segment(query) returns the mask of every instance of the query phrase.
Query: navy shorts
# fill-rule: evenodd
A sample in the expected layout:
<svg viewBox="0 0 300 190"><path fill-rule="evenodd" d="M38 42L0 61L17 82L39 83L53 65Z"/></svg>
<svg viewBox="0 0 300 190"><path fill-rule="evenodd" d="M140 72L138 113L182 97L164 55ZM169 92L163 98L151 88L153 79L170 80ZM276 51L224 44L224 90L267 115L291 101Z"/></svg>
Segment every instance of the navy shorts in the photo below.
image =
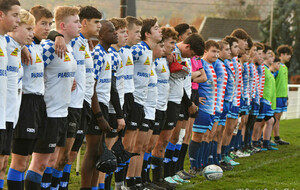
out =
<svg viewBox="0 0 300 190"><path fill-rule="evenodd" d="M192 131L195 132L200 133L204 133L208 130L211 130L213 126L214 120L214 115L211 115L207 113L200 110L199 110L198 114L193 125Z"/></svg>
<svg viewBox="0 0 300 190"><path fill-rule="evenodd" d="M275 111L276 113L287 112L287 100L289 99L285 98L276 98L276 109Z"/></svg>

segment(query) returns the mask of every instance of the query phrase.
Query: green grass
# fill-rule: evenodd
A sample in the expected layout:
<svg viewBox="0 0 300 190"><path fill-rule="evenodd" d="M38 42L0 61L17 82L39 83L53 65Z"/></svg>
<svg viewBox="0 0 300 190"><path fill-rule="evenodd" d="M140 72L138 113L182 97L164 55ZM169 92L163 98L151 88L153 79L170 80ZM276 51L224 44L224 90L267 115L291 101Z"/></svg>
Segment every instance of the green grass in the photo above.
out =
<svg viewBox="0 0 300 190"><path fill-rule="evenodd" d="M300 119L295 120L289 120L281 121L281 136L285 140L291 143L289 146L278 146L279 150L277 151L270 151L259 153L247 158L243 158L235 160L241 163L241 165L235 167L233 171L227 171L219 181L208 181L202 176L192 179L191 183L180 185L176 188L180 190L219 189L230 189L243 190L247 189L256 190L260 189L265 190L275 189L279 190L283 189L287 190L296 189L300 189ZM78 190L80 187L80 175L76 177L75 165L76 167L76 160L73 165L70 181L69 190ZM189 164L188 155L184 166L187 172L190 165ZM83 157L85 145L83 145L81 153L81 158Z"/></svg>

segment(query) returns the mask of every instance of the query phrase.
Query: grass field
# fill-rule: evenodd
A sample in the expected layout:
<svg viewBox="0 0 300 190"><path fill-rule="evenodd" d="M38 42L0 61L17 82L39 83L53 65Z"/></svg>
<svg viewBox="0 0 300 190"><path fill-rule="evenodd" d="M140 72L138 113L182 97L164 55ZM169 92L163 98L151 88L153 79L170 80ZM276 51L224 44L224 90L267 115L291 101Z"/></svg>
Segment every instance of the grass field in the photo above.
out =
<svg viewBox="0 0 300 190"><path fill-rule="evenodd" d="M235 160L241 163L241 165L235 167L233 171L227 171L219 181L208 181L202 175L196 178L191 180L191 183L179 185L177 189L184 190L217 189L256 190L278 190L285 189L283 190L300 189L300 119L297 120L291 120L281 121L281 135L283 139L292 143L288 146L278 146L279 150L277 151L270 151L259 153L247 158L243 158ZM72 169L69 190L78 190L80 187L80 176L76 176L75 165L74 162ZM186 171L188 171L189 165L189 161L187 157L185 164ZM81 158L83 155L83 151L81 151ZM83 149L85 148L83 144Z"/></svg>

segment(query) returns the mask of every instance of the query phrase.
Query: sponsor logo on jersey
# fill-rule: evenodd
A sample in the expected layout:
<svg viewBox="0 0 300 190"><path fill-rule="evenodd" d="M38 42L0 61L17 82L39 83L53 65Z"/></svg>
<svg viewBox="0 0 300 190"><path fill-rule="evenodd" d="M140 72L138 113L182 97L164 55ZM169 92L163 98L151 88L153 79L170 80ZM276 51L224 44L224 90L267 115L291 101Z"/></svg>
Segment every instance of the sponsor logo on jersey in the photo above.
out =
<svg viewBox="0 0 300 190"><path fill-rule="evenodd" d="M19 62L19 69L21 69L21 62Z"/></svg>
<svg viewBox="0 0 300 190"><path fill-rule="evenodd" d="M0 48L0 57L4 57L5 56L3 51L1 47Z"/></svg>
<svg viewBox="0 0 300 190"><path fill-rule="evenodd" d="M7 76L7 71L5 70L0 69L0 76Z"/></svg>
<svg viewBox="0 0 300 190"><path fill-rule="evenodd" d="M145 65L150 65L150 61L148 55L147 58L144 64Z"/></svg>
<svg viewBox="0 0 300 190"><path fill-rule="evenodd" d="M68 62L71 61L70 56L69 58L68 54L65 54L65 57L64 62Z"/></svg>
<svg viewBox="0 0 300 190"><path fill-rule="evenodd" d="M128 57L126 65L127 66L133 65L133 64L129 56Z"/></svg>
<svg viewBox="0 0 300 190"><path fill-rule="evenodd" d="M79 49L79 51L85 51L85 46L83 44Z"/></svg>
<svg viewBox="0 0 300 190"><path fill-rule="evenodd" d="M18 56L18 48L14 48L16 49L11 53L11 56Z"/></svg>
<svg viewBox="0 0 300 190"><path fill-rule="evenodd" d="M163 64L162 67L161 73L165 73L166 71L165 67L164 66Z"/></svg>
<svg viewBox="0 0 300 190"><path fill-rule="evenodd" d="M33 128L28 128L25 130L29 133L35 133L35 129Z"/></svg>
<svg viewBox="0 0 300 190"><path fill-rule="evenodd" d="M150 76L154 76L153 70L151 68L151 72Z"/></svg>
<svg viewBox="0 0 300 190"><path fill-rule="evenodd" d="M106 65L105 70L110 70L110 65L108 61L107 60L107 64Z"/></svg>
<svg viewBox="0 0 300 190"><path fill-rule="evenodd" d="M177 60L180 64L182 61L181 56L179 54L177 57Z"/></svg>
<svg viewBox="0 0 300 190"><path fill-rule="evenodd" d="M123 68L123 62L121 60L120 68Z"/></svg>
<svg viewBox="0 0 300 190"><path fill-rule="evenodd" d="M86 59L90 58L89 53L88 55L87 51L85 51L85 59Z"/></svg>
<svg viewBox="0 0 300 190"><path fill-rule="evenodd" d="M36 55L36 63L42 63L42 61L38 55L37 53Z"/></svg>
<svg viewBox="0 0 300 190"><path fill-rule="evenodd" d="M151 76L150 75L149 73L142 72L138 72L137 75L138 76L147 78Z"/></svg>

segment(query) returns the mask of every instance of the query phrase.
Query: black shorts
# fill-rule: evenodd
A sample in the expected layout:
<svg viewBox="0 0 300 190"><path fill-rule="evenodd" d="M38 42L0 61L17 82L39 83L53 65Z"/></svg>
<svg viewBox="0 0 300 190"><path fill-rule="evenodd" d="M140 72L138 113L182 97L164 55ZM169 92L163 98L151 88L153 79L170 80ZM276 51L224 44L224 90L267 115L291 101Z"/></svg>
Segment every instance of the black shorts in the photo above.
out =
<svg viewBox="0 0 300 190"><path fill-rule="evenodd" d="M81 116L82 108L73 108L69 107L68 109L67 126L67 138L75 138L76 136L77 131L79 127L81 119Z"/></svg>
<svg viewBox="0 0 300 190"><path fill-rule="evenodd" d="M118 127L117 118L116 114L113 113L109 113L109 124L113 129L113 130L107 133L106 136L108 138L113 138L117 136L118 135L117 130Z"/></svg>
<svg viewBox="0 0 300 190"><path fill-rule="evenodd" d="M200 105L199 104L199 95L198 90L196 90L192 89L191 100L191 101L195 103L196 106ZM198 114L198 111L196 111L196 113L190 115L191 118L196 118Z"/></svg>
<svg viewBox="0 0 300 190"><path fill-rule="evenodd" d="M51 118L47 118L45 129L41 130L41 134L38 138L33 152L42 153L53 153L58 143L61 145L59 146L64 146L65 144L67 132L67 117L59 118Z"/></svg>
<svg viewBox="0 0 300 190"><path fill-rule="evenodd" d="M142 123L139 129L140 131L147 132L150 130L153 130L155 121L154 120L144 119L142 122Z"/></svg>
<svg viewBox="0 0 300 190"><path fill-rule="evenodd" d="M126 93L124 96L124 100L123 109L124 117L126 124L128 121L128 116L131 111L133 103L134 103L134 98L133 93Z"/></svg>
<svg viewBox="0 0 300 190"><path fill-rule="evenodd" d="M162 129L165 124L166 120L166 111L156 110L155 115L155 120L153 132L153 135L160 135L160 133Z"/></svg>
<svg viewBox="0 0 300 190"><path fill-rule="evenodd" d="M38 131L43 128L45 127L46 122L46 106L44 101L44 97L40 95L28 94L23 94L22 97L22 102L21 102L19 118L18 122L14 131L14 139L20 138L21 139L36 139L39 135Z"/></svg>
<svg viewBox="0 0 300 190"><path fill-rule="evenodd" d="M135 102L134 102L132 106L132 108L130 114L128 115L128 119L127 130L136 130L136 129L141 127L142 122L145 116L144 107L141 105Z"/></svg>
<svg viewBox="0 0 300 190"><path fill-rule="evenodd" d="M83 106L81 113L81 119L79 127L77 131L77 132L74 143L72 149L72 151L78 152L83 142L89 124L92 116L92 113L90 105L87 101L84 101Z"/></svg>
<svg viewBox="0 0 300 190"><path fill-rule="evenodd" d="M99 126L98 125L97 120L93 112L92 111L92 116L89 126L88 124L87 134L92 135L102 135L102 132ZM106 119L106 121L109 121L108 107L102 103L100 101L99 103L99 107L100 105L101 112L103 115L104 119Z"/></svg>
<svg viewBox="0 0 300 190"><path fill-rule="evenodd" d="M5 144L5 136L6 130L4 129L0 129L0 154L3 150L3 148Z"/></svg>
<svg viewBox="0 0 300 190"><path fill-rule="evenodd" d="M25 156L31 155L34 149L37 139L26 139L16 138L18 139L13 139L12 146L12 153L20 155Z"/></svg>
<svg viewBox="0 0 300 190"><path fill-rule="evenodd" d="M2 155L10 155L11 153L11 149L13 134L14 129L13 128L13 122L6 122L6 126L4 140L3 148L1 154Z"/></svg>
<svg viewBox="0 0 300 190"><path fill-rule="evenodd" d="M182 102L181 105L180 112L178 118L179 121L188 120L189 116L188 108L185 103Z"/></svg>
<svg viewBox="0 0 300 190"><path fill-rule="evenodd" d="M175 104L177 103L171 102L169 100L167 107L166 115L167 115L166 117L166 121L164 126L162 130L172 130L175 126L177 122L181 106L180 104Z"/></svg>

